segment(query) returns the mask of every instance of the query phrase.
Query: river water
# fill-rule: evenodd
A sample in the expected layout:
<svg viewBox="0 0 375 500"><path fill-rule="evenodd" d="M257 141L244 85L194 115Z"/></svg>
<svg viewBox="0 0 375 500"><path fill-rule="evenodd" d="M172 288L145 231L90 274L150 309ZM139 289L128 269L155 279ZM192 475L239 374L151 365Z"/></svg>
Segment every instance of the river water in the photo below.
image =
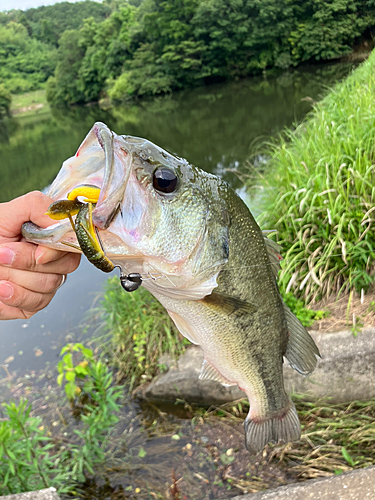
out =
<svg viewBox="0 0 375 500"><path fill-rule="evenodd" d="M65 159L72 156L95 121L103 121L116 133L141 136L207 170L222 176L243 196L243 186L236 172L246 173L246 159L259 153L261 144L287 126L299 121L311 109L312 103L322 97L329 87L348 74L351 69L349 64L311 66L272 77L261 77L204 87L105 111L96 106L77 108L70 111L44 112L30 116L20 116L0 124L0 170L1 180L0 201L6 201L34 189L43 190L55 177ZM83 328L78 326L100 291L107 276L85 261L59 291L49 307L27 321L18 320L0 323L0 364L5 363L12 370L38 369L55 360L66 338L75 338Z"/></svg>

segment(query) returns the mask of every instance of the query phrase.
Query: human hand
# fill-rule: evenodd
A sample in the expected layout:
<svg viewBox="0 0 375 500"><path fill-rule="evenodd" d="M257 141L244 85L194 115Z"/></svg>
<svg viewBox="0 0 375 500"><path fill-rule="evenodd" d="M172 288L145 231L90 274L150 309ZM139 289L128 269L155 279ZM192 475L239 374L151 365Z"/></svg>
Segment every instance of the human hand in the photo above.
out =
<svg viewBox="0 0 375 500"><path fill-rule="evenodd" d="M27 319L40 310L47 306L52 299L60 285L64 282L67 274L72 272L78 267L81 255L68 252L63 252L27 242L22 238L21 229L24 222L31 221L43 228L51 225L52 221L45 213L53 200L37 190L6 203L0 203L0 320L17 319Z"/></svg>

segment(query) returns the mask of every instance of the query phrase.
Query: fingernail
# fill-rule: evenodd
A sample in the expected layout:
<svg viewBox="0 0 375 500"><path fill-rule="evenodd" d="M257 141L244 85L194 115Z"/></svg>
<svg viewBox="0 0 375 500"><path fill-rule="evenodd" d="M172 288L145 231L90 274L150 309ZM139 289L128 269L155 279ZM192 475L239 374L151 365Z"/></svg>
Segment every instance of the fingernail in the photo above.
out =
<svg viewBox="0 0 375 500"><path fill-rule="evenodd" d="M12 286L6 282L2 281L0 281L0 298L6 299L10 299L13 295L14 291Z"/></svg>
<svg viewBox="0 0 375 500"><path fill-rule="evenodd" d="M36 264L45 264L44 259L45 261L44 257L46 253L46 249L44 247L38 246L38 247L35 252L35 260Z"/></svg>
<svg viewBox="0 0 375 500"><path fill-rule="evenodd" d="M15 252L9 248L5 247L1 247L3 248L0 248L0 264L5 265L11 265L13 261L15 256Z"/></svg>

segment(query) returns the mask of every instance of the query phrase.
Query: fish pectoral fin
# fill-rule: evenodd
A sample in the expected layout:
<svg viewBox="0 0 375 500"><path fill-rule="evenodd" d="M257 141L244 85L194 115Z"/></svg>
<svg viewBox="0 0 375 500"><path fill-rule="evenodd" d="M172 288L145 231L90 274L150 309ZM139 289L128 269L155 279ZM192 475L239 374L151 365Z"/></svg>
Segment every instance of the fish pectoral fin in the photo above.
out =
<svg viewBox="0 0 375 500"><path fill-rule="evenodd" d="M284 311L287 321L289 336L286 351L284 355L294 369L303 375L307 375L315 369L317 362L317 357L321 357L319 351L314 341L300 321L297 318L290 310L287 305L283 302Z"/></svg>
<svg viewBox="0 0 375 500"><path fill-rule="evenodd" d="M257 307L239 298L213 291L212 293L204 298L203 301L209 305L220 307L223 310L228 314L231 314L236 312L245 314L252 314L257 311Z"/></svg>
<svg viewBox="0 0 375 500"><path fill-rule="evenodd" d="M219 373L217 369L209 362L205 359L204 360L202 366L201 371L198 378L200 380L209 380L218 382L227 387L235 385L238 385L234 382L231 382Z"/></svg>
<svg viewBox="0 0 375 500"><path fill-rule="evenodd" d="M182 317L178 314L169 310L167 310L168 313L174 323L182 335L187 338L190 342L196 345L199 345L199 341L198 341L190 324Z"/></svg>
<svg viewBox="0 0 375 500"><path fill-rule="evenodd" d="M281 268L280 264L282 259L281 250L281 246L274 241L268 238L268 234L275 231L262 231L269 259L270 259L272 271L276 278L278 277L278 273Z"/></svg>

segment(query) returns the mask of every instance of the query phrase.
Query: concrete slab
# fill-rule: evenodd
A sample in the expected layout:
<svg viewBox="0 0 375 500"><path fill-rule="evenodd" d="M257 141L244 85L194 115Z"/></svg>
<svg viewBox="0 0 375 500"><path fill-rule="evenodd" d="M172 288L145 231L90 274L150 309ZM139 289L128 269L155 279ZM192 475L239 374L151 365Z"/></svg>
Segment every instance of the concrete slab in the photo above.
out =
<svg viewBox="0 0 375 500"><path fill-rule="evenodd" d="M232 497L231 500L307 500L311 499L316 500L371 500L375 499L375 466L370 468L352 471L341 475L332 476L322 479L312 480L301 483L293 484L262 492Z"/></svg>
<svg viewBox="0 0 375 500"><path fill-rule="evenodd" d="M2 499L7 500L59 500L59 497L56 492L55 488L51 487L51 488L40 490L38 491L22 493L5 496L2 496Z"/></svg>
<svg viewBox="0 0 375 500"><path fill-rule="evenodd" d="M289 393L307 394L313 398L320 398L329 397L332 402L349 402L353 400L363 400L375 397L375 328L365 328L356 337L349 331L334 333L326 333L310 332L319 348L322 357L313 373L307 377L301 376L289 366L285 366L284 373L285 387Z"/></svg>
<svg viewBox="0 0 375 500"><path fill-rule="evenodd" d="M285 385L287 392L292 393L305 394L315 398L329 397L332 402L344 402L375 397L375 328L366 328L355 337L350 331L331 333L310 332L319 347L322 358L318 363L316 370L308 377L303 377L285 363L284 373ZM203 360L203 353L199 347L191 346L178 361L176 366L169 360L162 361L170 366L169 371L153 380L149 386L144 390L144 396L148 399L153 400L174 401L178 398L183 399L191 403L206 404L219 404L244 397L244 393L235 386L227 388L216 382L199 380L198 378Z"/></svg>

